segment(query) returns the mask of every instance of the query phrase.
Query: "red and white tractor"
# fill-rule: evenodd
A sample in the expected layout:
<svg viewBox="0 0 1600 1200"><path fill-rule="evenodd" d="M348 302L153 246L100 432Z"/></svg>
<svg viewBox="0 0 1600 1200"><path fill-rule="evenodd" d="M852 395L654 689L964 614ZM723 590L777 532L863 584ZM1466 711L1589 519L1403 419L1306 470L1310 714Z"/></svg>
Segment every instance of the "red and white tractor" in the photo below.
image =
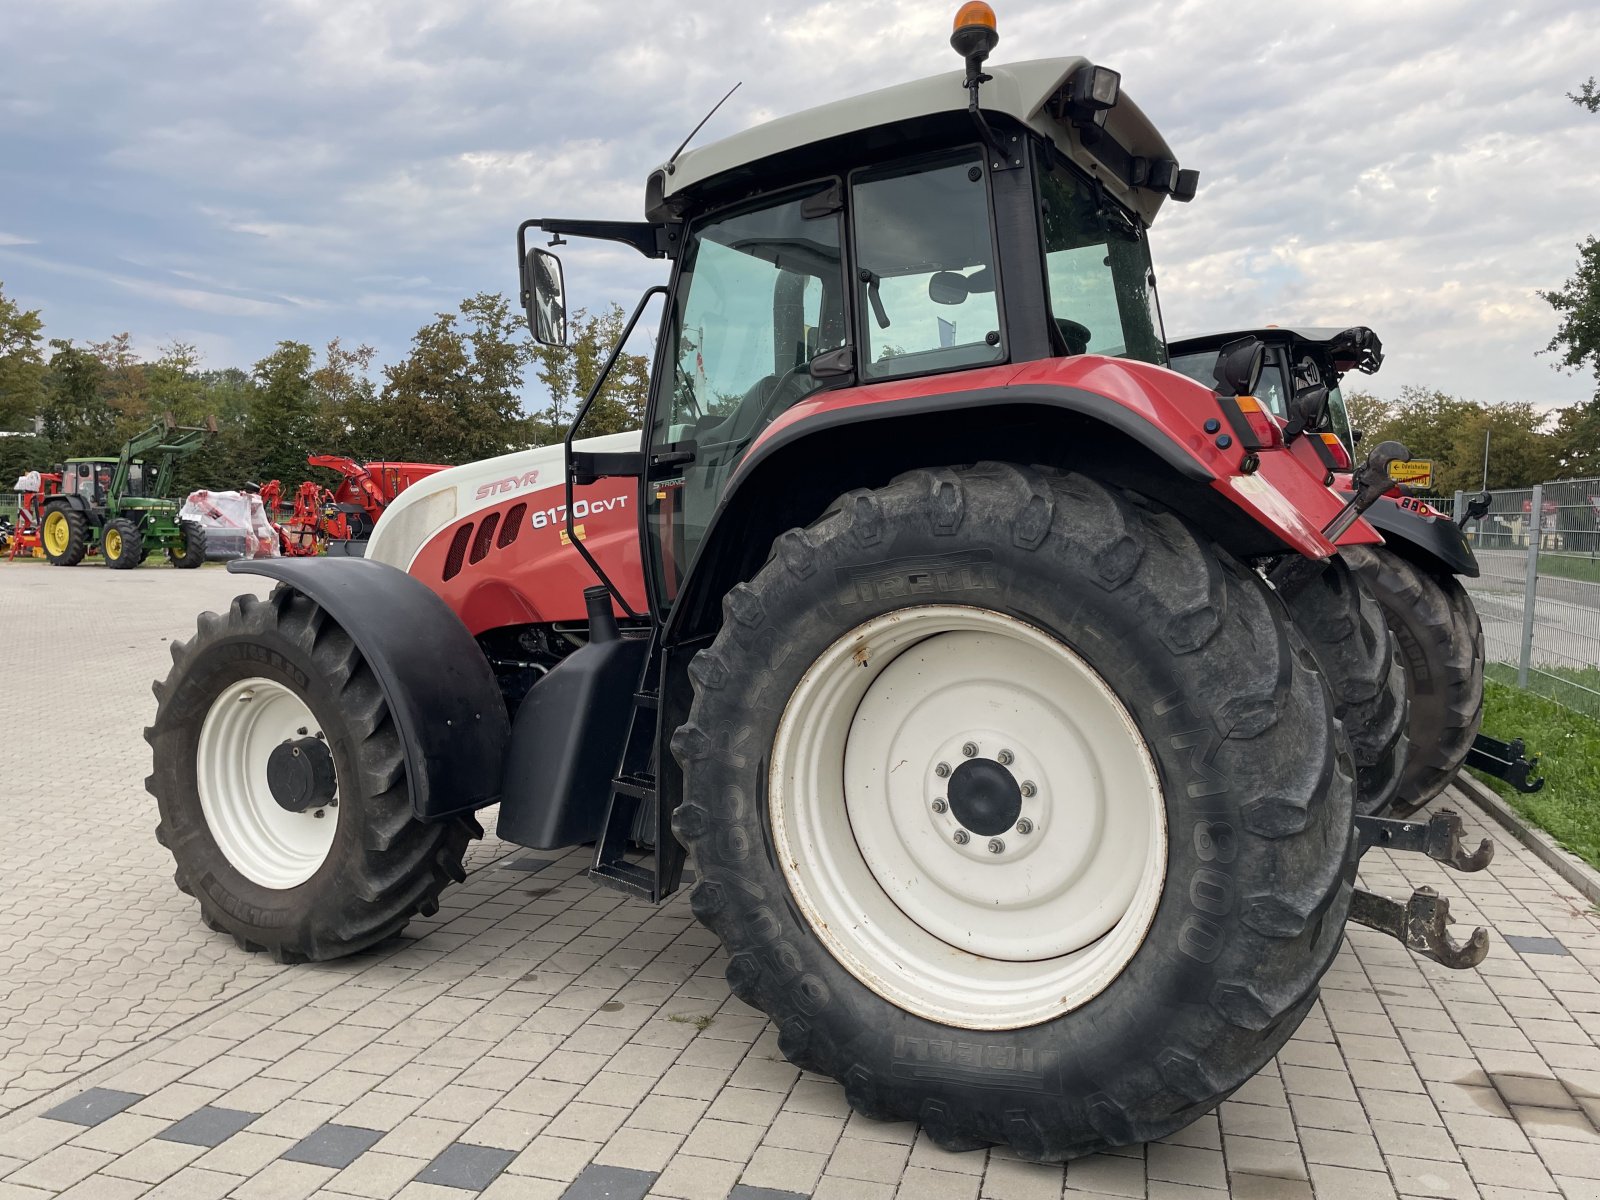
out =
<svg viewBox="0 0 1600 1200"><path fill-rule="evenodd" d="M837 1079L862 1114L919 1121L945 1147L1005 1143L1027 1158L1058 1159L1166 1135L1216 1104L1270 1060L1310 1008L1351 912L1452 966L1481 959L1485 938L1452 942L1443 901L1423 891L1404 903L1356 891L1359 853L1374 840L1469 867L1445 818L1414 825L1356 815L1387 803L1406 759L1404 684L1381 612L1337 556L1335 542L1378 543L1358 512L1385 490L1394 443L1375 451L1345 502L1286 443L1284 425L1253 398L1264 348L1249 338L1227 348L1211 386L1168 371L1146 232L1167 199L1189 200L1197 184L1108 68L1074 56L986 66L997 36L986 4L965 5L952 40L966 68L788 116L676 156L648 176L642 221L536 218L518 230L523 301L537 339L565 338L562 264L528 235L620 241L661 264L669 279L643 296L618 347L659 300L657 349L643 431L568 442L439 472L399 495L376 524L364 560L232 563L280 582L268 601L243 596L176 650L150 732L161 834L208 924L283 961L332 958L389 938L458 879L477 810L498 804L498 836L537 849L594 845L593 881L653 903L671 896L693 855L692 911L723 940L733 992L769 1015L790 1060Z"/></svg>

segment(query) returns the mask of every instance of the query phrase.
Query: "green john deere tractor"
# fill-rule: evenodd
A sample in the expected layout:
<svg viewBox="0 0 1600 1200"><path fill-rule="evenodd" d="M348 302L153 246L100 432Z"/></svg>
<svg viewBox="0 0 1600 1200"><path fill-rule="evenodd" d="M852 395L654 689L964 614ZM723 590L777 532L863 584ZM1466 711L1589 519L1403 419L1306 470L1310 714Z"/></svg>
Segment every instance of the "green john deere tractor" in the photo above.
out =
<svg viewBox="0 0 1600 1200"><path fill-rule="evenodd" d="M178 519L179 502L170 496L175 460L197 450L218 430L214 416L202 427L179 426L170 412L145 431L128 440L117 457L72 458L58 468L62 476L61 494L47 498L43 515L42 540L46 558L54 566L74 566L97 550L111 569L131 569L141 564L153 549L163 550L176 568L197 568L205 561L205 535L200 523Z"/></svg>

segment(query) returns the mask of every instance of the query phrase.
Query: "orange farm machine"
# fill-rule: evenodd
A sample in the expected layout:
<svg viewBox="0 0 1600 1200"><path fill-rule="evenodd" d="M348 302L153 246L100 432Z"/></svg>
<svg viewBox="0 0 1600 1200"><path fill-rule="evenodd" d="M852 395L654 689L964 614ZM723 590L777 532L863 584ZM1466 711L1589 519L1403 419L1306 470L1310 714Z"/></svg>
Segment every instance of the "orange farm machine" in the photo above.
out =
<svg viewBox="0 0 1600 1200"><path fill-rule="evenodd" d="M279 524L281 553L292 558L318 554L325 545L349 551L352 543L364 543L384 510L403 490L426 477L447 468L442 465L405 462L375 461L363 465L350 458L336 455L312 455L307 458L308 465L336 471L343 477L335 488L329 489L310 479L301 483L294 493L292 510L287 521ZM274 517L282 510L283 490L280 482L274 479L261 487L263 502Z"/></svg>

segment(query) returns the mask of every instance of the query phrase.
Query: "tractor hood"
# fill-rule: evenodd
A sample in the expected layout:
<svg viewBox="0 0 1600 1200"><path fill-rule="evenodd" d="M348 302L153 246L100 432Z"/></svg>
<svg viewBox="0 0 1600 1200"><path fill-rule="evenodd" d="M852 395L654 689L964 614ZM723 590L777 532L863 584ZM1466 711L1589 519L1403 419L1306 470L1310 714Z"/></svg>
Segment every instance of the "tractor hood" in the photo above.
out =
<svg viewBox="0 0 1600 1200"><path fill-rule="evenodd" d="M964 71L957 70L838 101L766 122L703 147L687 151L652 174L647 185L646 215L654 221L698 187L733 172L835 138L944 114L965 112L968 102ZM1044 136L1145 221L1151 223L1168 193L1155 187L1131 186L1085 146L1079 129L1061 117L1064 87L1078 70L1092 64L1080 55L985 66L993 78L981 87L979 104L986 116L1008 115ZM1163 137L1125 92L1107 114L1104 132L1128 154L1151 162L1168 161L1176 174L1175 158Z"/></svg>

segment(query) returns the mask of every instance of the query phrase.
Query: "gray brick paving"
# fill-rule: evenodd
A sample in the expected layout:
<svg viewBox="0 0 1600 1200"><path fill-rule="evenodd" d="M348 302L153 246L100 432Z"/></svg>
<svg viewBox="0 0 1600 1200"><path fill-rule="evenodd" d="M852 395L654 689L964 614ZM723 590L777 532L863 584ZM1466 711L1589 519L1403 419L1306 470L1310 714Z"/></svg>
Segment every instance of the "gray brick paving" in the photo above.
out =
<svg viewBox="0 0 1600 1200"><path fill-rule="evenodd" d="M1167 1140L1054 1167L1026 1163L1003 1151L945 1154L910 1125L869 1122L850 1112L837 1085L784 1063L767 1022L728 994L716 941L692 919L682 896L657 910L587 884L583 852L541 857L489 839L473 848L470 878L397 942L341 963L278 969L204 929L152 836L153 806L142 790L150 680L167 666L160 638L188 635L194 610L223 606L243 582L210 569L192 575L151 568L128 575L0 564L0 626L30 631L13 642L0 678L0 716L12 735L0 748L8 903L0 911L0 1197L372 1197L565 1200L639 1194L662 1200L787 1200L792 1196L989 1200L1109 1197L1409 1198L1600 1199L1600 927L1594 909L1505 837L1489 872L1463 877L1416 856L1367 855L1364 882L1391 895L1428 884L1451 898L1458 922L1490 925L1496 942L1479 972L1448 972L1359 927L1350 932L1311 1015L1275 1061L1212 1113ZM82 696L94 719L63 727L46 720L42 700ZM170 1140L188 1122L200 1122L204 1145Z"/></svg>

